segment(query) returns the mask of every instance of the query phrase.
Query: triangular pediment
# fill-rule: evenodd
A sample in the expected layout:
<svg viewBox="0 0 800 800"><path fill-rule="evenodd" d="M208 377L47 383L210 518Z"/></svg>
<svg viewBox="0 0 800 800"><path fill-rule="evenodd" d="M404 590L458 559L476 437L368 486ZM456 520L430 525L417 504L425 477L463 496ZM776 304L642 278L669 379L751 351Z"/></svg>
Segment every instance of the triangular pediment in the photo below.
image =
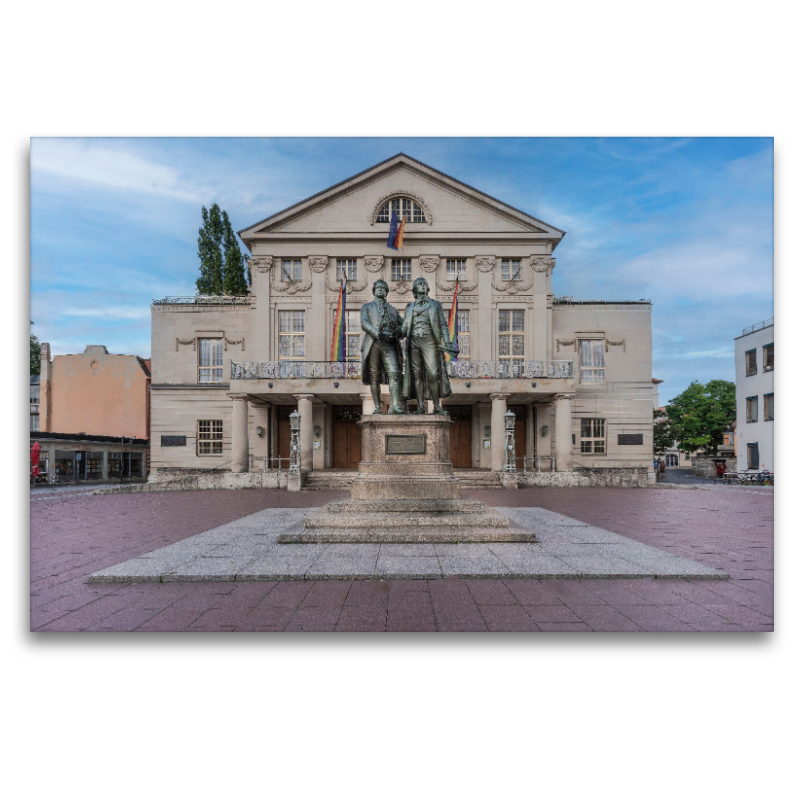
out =
<svg viewBox="0 0 800 800"><path fill-rule="evenodd" d="M265 219L241 231L240 235L245 242L273 234L310 234L375 232L387 227L386 223L376 222L376 214L387 200L400 196L409 197L424 208L426 222L407 222L407 231L442 234L503 234L530 234L535 237L553 240L553 246L564 236L563 231L401 153L381 163Z"/></svg>

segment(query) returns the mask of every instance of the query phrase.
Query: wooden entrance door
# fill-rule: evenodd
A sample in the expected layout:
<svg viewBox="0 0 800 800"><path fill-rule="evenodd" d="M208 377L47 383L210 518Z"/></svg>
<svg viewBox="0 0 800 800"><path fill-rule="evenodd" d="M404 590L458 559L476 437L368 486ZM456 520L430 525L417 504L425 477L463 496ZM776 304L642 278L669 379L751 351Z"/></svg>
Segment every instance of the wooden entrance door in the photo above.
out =
<svg viewBox="0 0 800 800"><path fill-rule="evenodd" d="M289 416L295 408L289 406L281 406L277 408L277 450L276 457L283 459L289 459L291 451L291 425ZM280 462L281 469L289 469L289 461L284 462Z"/></svg>
<svg viewBox="0 0 800 800"><path fill-rule="evenodd" d="M450 459L454 468L461 468L468 469L472 467L472 406L448 406L447 410L453 422L450 428Z"/></svg>
<svg viewBox="0 0 800 800"><path fill-rule="evenodd" d="M527 406L509 406L509 410L516 414L514 435L516 467L519 471L524 468L524 458L527 454L526 438L527 420Z"/></svg>
<svg viewBox="0 0 800 800"><path fill-rule="evenodd" d="M333 410L332 465L333 469L356 469L361 461L361 430L357 423L361 417L361 406L335 406Z"/></svg>

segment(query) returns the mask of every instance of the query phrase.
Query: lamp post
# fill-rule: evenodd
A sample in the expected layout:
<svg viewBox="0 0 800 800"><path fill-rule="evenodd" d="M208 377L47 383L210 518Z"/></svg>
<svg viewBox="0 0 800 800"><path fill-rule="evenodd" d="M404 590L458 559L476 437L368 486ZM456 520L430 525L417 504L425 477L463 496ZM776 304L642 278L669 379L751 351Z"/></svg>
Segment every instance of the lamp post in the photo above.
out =
<svg viewBox="0 0 800 800"><path fill-rule="evenodd" d="M290 464L289 472L292 474L300 474L301 470L300 447L300 439L299 441L301 416L297 410L294 410L289 416L291 431Z"/></svg>
<svg viewBox="0 0 800 800"><path fill-rule="evenodd" d="M505 436L505 455L503 471L511 473L516 471L514 436L516 415L509 410L504 414Z"/></svg>

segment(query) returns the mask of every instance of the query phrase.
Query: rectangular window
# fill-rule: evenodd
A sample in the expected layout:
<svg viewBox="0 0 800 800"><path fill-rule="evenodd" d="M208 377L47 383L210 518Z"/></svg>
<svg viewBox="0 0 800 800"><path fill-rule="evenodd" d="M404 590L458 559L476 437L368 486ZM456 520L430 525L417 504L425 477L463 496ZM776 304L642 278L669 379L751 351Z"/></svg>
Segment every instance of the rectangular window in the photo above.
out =
<svg viewBox="0 0 800 800"><path fill-rule="evenodd" d="M501 278L505 281L516 281L521 280L521 264L520 259L501 259Z"/></svg>
<svg viewBox="0 0 800 800"><path fill-rule="evenodd" d="M750 423L758 421L758 398L757 397L750 397L746 398L746 422Z"/></svg>
<svg viewBox="0 0 800 800"><path fill-rule="evenodd" d="M773 343L763 346L763 371L772 371L774 368L774 345Z"/></svg>
<svg viewBox="0 0 800 800"><path fill-rule="evenodd" d="M579 342L580 364L580 383L603 383L605 380L604 357L604 340L600 339L581 339Z"/></svg>
<svg viewBox="0 0 800 800"><path fill-rule="evenodd" d="M760 461L758 443L747 443L747 468L751 470L758 470Z"/></svg>
<svg viewBox="0 0 800 800"><path fill-rule="evenodd" d="M751 376L757 374L756 350L754 349L745 352L745 360L746 376Z"/></svg>
<svg viewBox="0 0 800 800"><path fill-rule="evenodd" d="M302 277L302 261L298 259L282 259L281 280L284 281L299 281Z"/></svg>
<svg viewBox="0 0 800 800"><path fill-rule="evenodd" d="M219 338L215 339L198 339L198 383L223 382L223 340Z"/></svg>
<svg viewBox="0 0 800 800"><path fill-rule="evenodd" d="M197 455L221 455L223 451L222 434L222 420L198 420L197 435Z"/></svg>
<svg viewBox="0 0 800 800"><path fill-rule="evenodd" d="M459 351L458 360L470 360L470 310L460 310L457 312L458 330L458 341Z"/></svg>
<svg viewBox="0 0 800 800"><path fill-rule="evenodd" d="M291 361L304 360L305 356L305 310L292 310L290 311L279 311L279 360L286 360Z"/></svg>
<svg viewBox="0 0 800 800"><path fill-rule="evenodd" d="M606 454L605 425L605 419L588 419L581 419L580 426L580 449L583 454Z"/></svg>
<svg viewBox="0 0 800 800"><path fill-rule="evenodd" d="M40 384L30 384L30 431L39 431L39 412L40 390Z"/></svg>
<svg viewBox="0 0 800 800"><path fill-rule="evenodd" d="M764 394L764 421L774 421L774 393Z"/></svg>
<svg viewBox="0 0 800 800"><path fill-rule="evenodd" d="M343 275L347 281L355 281L357 278L357 259L337 259L337 283L341 283Z"/></svg>
<svg viewBox="0 0 800 800"><path fill-rule="evenodd" d="M446 259L446 280L457 280L461 281L466 280L466 258L461 258L457 259Z"/></svg>
<svg viewBox="0 0 800 800"><path fill-rule="evenodd" d="M411 280L411 259L392 259L391 264L391 279L394 281L406 281Z"/></svg>
<svg viewBox="0 0 800 800"><path fill-rule="evenodd" d="M361 357L360 350L361 333L360 310L348 310L346 318L346 361L359 361Z"/></svg>
<svg viewBox="0 0 800 800"><path fill-rule="evenodd" d="M500 362L502 371L501 377L516 377L521 374L524 367L524 310L510 310L500 309L498 319L499 324L498 341L498 358Z"/></svg>

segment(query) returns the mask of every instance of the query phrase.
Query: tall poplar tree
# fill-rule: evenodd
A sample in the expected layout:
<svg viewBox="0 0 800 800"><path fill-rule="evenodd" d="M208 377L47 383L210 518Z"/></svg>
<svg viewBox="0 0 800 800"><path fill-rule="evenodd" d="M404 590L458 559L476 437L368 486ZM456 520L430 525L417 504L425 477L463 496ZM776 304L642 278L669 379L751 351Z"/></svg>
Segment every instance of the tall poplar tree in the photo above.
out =
<svg viewBox="0 0 800 800"><path fill-rule="evenodd" d="M223 292L227 295L246 295L248 291L248 281L245 275L245 264L249 257L242 255L235 235L226 212L222 210L222 218L224 231L223 242L224 253L223 270Z"/></svg>
<svg viewBox="0 0 800 800"><path fill-rule="evenodd" d="M203 225L198 232L198 256L200 260L200 276L196 283L198 293L205 295L246 295L248 291L248 280L245 273L245 266L250 257L242 255L227 213L214 203L209 210L202 206Z"/></svg>
<svg viewBox="0 0 800 800"><path fill-rule="evenodd" d="M219 295L223 293L222 251L221 247L224 234L224 229L219 207L214 203L209 211L203 205L202 210L203 225L198 232L198 256L200 260L200 275L196 283L198 293L205 295Z"/></svg>

